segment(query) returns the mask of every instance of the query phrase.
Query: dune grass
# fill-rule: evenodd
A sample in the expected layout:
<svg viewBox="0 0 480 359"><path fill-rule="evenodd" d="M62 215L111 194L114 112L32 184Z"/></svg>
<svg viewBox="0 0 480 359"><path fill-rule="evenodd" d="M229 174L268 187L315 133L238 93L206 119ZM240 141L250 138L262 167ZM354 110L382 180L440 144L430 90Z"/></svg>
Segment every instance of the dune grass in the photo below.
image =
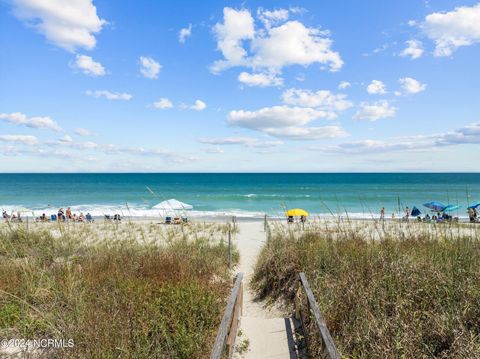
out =
<svg viewBox="0 0 480 359"><path fill-rule="evenodd" d="M208 357L232 282L228 264L228 248L224 240L223 226L175 227L142 226L126 223L119 226L109 224L64 226L41 225L28 228L24 225L4 226L0 228L0 337L34 339L44 338L73 339L74 347L50 352L47 357L78 358L203 358ZM233 259L238 261L238 252L234 251Z"/></svg>
<svg viewBox="0 0 480 359"><path fill-rule="evenodd" d="M299 226L274 226L271 230L271 236L260 254L252 283L259 296L273 300L281 298L291 303L294 297L296 288L296 275L300 272L305 272L332 335L343 357L354 358L480 358L480 239L478 227L455 225L440 225L395 223L386 225L339 222L326 224L319 222L307 226L303 232ZM311 350L316 350L313 342Z"/></svg>

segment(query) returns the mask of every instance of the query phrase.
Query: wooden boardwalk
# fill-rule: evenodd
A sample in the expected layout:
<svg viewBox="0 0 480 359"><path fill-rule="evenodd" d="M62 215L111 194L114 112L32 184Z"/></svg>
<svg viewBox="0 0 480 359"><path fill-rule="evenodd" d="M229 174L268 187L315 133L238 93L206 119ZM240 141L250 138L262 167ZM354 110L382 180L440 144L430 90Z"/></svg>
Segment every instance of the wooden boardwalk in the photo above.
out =
<svg viewBox="0 0 480 359"><path fill-rule="evenodd" d="M264 231L263 222L253 222L243 223L238 223L240 232L236 237L236 244L240 252L240 260L239 271L244 273L244 296L243 300L244 306L240 326L243 334L249 341L248 351L242 357L246 359L271 358L286 359L296 358L293 335L290 317L287 313L283 313L276 308L266 309L264 302L256 301L254 295L248 286L253 273L254 266L261 248L266 240L266 235Z"/></svg>
<svg viewBox="0 0 480 359"><path fill-rule="evenodd" d="M231 358L254 359L270 358L287 359L305 359L310 357L306 353L308 347L315 358L340 359L339 355L304 273L298 273L298 287L294 307L290 313L258 300L249 286L257 258L266 239L263 222L247 222L238 224L240 232L236 239L236 244L240 252L240 263L234 285L218 331L216 341L212 352L211 359ZM237 326L242 334L237 338ZM248 346L244 345L248 340ZM236 347L231 344L235 343Z"/></svg>

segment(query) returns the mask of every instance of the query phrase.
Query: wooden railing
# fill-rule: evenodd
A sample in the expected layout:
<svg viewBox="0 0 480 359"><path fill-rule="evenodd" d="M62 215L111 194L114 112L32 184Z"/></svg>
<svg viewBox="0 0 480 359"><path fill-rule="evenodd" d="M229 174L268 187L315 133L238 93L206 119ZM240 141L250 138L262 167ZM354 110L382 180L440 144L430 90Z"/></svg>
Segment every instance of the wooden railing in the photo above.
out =
<svg viewBox="0 0 480 359"><path fill-rule="evenodd" d="M231 358L233 354L238 325L242 313L243 297L243 273L238 273L236 277L232 291L230 296L221 322L210 358L211 359Z"/></svg>
<svg viewBox="0 0 480 359"><path fill-rule="evenodd" d="M319 309L304 272L299 274L299 285L295 299L295 317L300 323L306 343L311 355L313 354L316 357L328 359L341 359L341 358ZM318 343L313 343L308 340L315 337L318 338L319 343L319 347L313 345ZM306 309L305 307L303 297L303 293L306 297ZM313 329L309 333L309 328Z"/></svg>

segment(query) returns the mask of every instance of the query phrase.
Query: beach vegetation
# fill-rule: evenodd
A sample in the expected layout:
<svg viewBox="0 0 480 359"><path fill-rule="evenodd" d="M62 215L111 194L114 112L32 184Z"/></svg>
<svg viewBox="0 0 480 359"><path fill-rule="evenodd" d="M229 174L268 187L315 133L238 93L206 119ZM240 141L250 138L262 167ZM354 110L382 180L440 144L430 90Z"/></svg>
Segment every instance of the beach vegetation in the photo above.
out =
<svg viewBox="0 0 480 359"><path fill-rule="evenodd" d="M480 358L480 228L473 225L411 223L391 222L339 221L312 221L303 229L298 225L271 224L269 238L259 256L252 283L258 297L284 301L288 305L292 304L296 293L298 273L305 273L330 331L343 358ZM310 338L311 355L315 357L319 342Z"/></svg>
<svg viewBox="0 0 480 359"><path fill-rule="evenodd" d="M76 358L205 358L209 355L232 283L232 276L228 264L228 249L223 225L208 226L191 224L187 226L143 225L129 222L120 224L109 223L83 224L4 224L0 228L0 336L4 338L43 338L73 340L74 348L52 349L45 353L49 357ZM233 247L232 262L238 261L238 252Z"/></svg>

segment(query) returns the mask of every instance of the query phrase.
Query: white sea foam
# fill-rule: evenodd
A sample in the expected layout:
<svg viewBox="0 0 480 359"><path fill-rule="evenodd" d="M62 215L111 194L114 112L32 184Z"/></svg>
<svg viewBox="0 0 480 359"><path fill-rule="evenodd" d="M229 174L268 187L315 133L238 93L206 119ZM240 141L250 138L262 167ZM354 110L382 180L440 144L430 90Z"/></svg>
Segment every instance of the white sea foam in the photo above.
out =
<svg viewBox="0 0 480 359"><path fill-rule="evenodd" d="M251 211L235 208L211 210L168 211L151 208L141 205L125 205L121 206L117 205L93 204L84 204L80 205L74 205L70 207L73 213L86 215L88 213L97 218L106 215L120 214L124 217L141 218L162 218L168 215L185 216L193 218L225 218L234 216L238 218L251 219L258 219L263 218L266 213L269 218L280 219L285 217L283 211L268 212L256 211ZM57 213L58 209L53 207L35 208L29 208L22 205L15 206L9 205L0 205L0 209L10 214L15 213L20 210L23 217L38 217L44 213L48 216ZM323 213L319 212L315 213L310 212L310 218L319 218L332 219L337 218L348 219L378 219L379 215L375 213L365 212L355 212ZM462 214L460 210L459 218L464 219L468 217ZM401 218L401 215L396 214L396 218ZM66 206L62 208L66 211Z"/></svg>

